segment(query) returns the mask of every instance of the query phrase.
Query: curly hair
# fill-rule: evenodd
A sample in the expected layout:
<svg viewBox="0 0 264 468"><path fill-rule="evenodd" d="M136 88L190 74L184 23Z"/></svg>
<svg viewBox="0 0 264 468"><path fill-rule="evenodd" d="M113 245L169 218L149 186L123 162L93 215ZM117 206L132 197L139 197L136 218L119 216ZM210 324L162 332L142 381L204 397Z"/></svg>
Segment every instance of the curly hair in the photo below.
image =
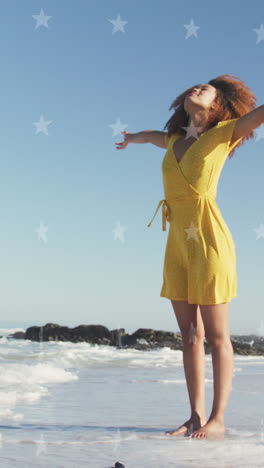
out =
<svg viewBox="0 0 264 468"><path fill-rule="evenodd" d="M215 126L220 121L228 120L243 116L254 109L256 106L256 97L245 83L234 75L225 74L217 77L209 81L208 83L216 88L216 96L213 103L214 108L210 111L206 126L205 131ZM187 127L189 122L189 117L184 108L184 101L187 95L191 92L194 87L200 85L194 85L176 97L168 110L175 109L174 113L164 126L163 130L168 129L168 136L176 132L186 136L186 131L181 127ZM243 144L246 140L254 138L254 131L252 131L243 138L230 153L228 157L232 158L237 148Z"/></svg>

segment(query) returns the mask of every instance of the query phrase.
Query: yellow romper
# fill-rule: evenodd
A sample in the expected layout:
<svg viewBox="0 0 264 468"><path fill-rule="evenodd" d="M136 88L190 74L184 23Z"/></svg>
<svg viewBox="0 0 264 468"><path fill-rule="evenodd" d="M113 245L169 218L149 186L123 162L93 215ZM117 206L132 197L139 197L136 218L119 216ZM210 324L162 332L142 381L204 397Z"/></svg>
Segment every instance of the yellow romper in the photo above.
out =
<svg viewBox="0 0 264 468"><path fill-rule="evenodd" d="M179 163L173 151L173 143L183 135L176 133L169 138L167 132L165 136L167 151L162 162L162 171L165 199L160 201L153 217L148 226L150 226L158 210L162 204L162 229L166 231L166 219L170 224L165 253L163 273L163 283L160 296L173 300L184 300L191 304L216 304L228 302L237 295L236 254L232 236L223 218L215 200L217 192L218 181L225 162L232 149L238 144L242 137L238 139L230 146L234 127L239 118L222 121L202 134L186 151Z"/></svg>

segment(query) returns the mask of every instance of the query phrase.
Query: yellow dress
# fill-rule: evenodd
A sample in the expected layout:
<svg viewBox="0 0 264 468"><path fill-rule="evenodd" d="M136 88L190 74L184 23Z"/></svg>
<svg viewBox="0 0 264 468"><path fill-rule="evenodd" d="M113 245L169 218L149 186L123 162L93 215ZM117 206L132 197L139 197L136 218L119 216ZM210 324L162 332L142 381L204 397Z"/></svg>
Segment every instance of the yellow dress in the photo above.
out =
<svg viewBox="0 0 264 468"><path fill-rule="evenodd" d="M162 162L162 171L165 199L160 201L153 217L148 226L150 226L158 210L162 204L162 229L166 231L166 220L170 223L165 253L163 273L163 281L160 296L173 300L184 300L191 304L216 304L228 302L237 295L236 255L234 242L228 227L223 218L215 200L217 192L218 181L225 162L232 149L238 144L242 137L238 139L230 146L234 127L239 118L235 118L230 120L222 121L202 134L187 150L179 163L173 151L173 143L183 136L176 132L169 138L167 133L165 137L167 151Z"/></svg>

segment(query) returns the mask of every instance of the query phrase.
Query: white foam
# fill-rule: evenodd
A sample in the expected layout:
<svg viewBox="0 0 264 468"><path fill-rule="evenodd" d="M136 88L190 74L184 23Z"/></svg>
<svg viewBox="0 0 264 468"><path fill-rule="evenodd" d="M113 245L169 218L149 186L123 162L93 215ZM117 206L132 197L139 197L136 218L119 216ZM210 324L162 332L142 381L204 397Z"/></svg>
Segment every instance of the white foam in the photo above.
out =
<svg viewBox="0 0 264 468"><path fill-rule="evenodd" d="M156 382L168 384L185 384L186 386L186 379L161 379L159 380L155 380ZM211 379L205 378L204 381L206 383L213 383L213 379Z"/></svg>
<svg viewBox="0 0 264 468"><path fill-rule="evenodd" d="M42 362L35 364L13 363L1 364L0 367L1 382L0 380L0 420L6 419L14 421L19 421L23 419L23 415L14 413L15 407L21 403L34 403L38 401L49 392L48 388L44 386L51 383L55 384L67 382L74 380L79 380L78 376L62 368L50 363Z"/></svg>

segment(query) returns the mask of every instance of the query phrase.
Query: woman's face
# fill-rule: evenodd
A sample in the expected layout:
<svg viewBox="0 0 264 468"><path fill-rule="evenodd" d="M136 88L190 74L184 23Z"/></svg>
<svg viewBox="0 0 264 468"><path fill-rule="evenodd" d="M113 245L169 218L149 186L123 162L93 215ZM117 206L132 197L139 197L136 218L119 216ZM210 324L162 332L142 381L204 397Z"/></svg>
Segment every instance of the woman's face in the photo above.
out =
<svg viewBox="0 0 264 468"><path fill-rule="evenodd" d="M189 114L199 108L208 109L213 102L216 96L216 88L209 84L202 84L204 85L199 85L193 88L191 92L193 94L188 94L185 98L184 104L184 108Z"/></svg>

